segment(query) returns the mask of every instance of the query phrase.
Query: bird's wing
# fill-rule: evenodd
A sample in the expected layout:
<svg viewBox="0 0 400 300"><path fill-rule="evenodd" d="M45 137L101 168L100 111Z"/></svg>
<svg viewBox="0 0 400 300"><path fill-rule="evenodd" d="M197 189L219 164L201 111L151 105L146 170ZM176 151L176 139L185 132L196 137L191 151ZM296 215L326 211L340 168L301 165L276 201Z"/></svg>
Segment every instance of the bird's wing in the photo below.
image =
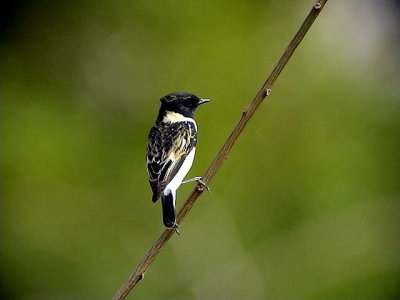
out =
<svg viewBox="0 0 400 300"><path fill-rule="evenodd" d="M149 135L149 139L147 147L147 167L150 185L153 191L153 202L157 201L164 189L174 177L183 163L186 157L193 149L196 145L197 141L196 127L194 123L187 121L179 122L160 124L152 128Z"/></svg>

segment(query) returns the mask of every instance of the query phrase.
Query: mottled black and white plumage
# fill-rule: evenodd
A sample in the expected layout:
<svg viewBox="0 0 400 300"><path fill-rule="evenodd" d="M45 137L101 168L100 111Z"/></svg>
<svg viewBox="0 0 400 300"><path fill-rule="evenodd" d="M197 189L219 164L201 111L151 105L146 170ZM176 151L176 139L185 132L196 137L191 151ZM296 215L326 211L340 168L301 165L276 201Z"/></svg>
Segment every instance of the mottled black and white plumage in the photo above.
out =
<svg viewBox="0 0 400 300"><path fill-rule="evenodd" d="M186 93L172 93L160 99L161 105L155 125L150 130L147 147L147 167L150 185L153 192L152 202L156 202L161 197L163 216L163 222L166 228L170 228L176 225L175 207L176 191L189 171L192 165L196 148L197 140L197 126L193 116L196 109L201 104L209 102L209 99L201 99L192 94Z"/></svg>

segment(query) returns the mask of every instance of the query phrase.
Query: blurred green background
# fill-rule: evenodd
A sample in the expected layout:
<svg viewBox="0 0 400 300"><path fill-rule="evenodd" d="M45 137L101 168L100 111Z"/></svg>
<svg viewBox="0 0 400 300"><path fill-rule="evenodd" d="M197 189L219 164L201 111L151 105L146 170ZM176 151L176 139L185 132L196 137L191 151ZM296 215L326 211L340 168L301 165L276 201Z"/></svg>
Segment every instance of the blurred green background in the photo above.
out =
<svg viewBox="0 0 400 300"><path fill-rule="evenodd" d="M196 158L190 176L202 175L239 119L242 111L257 92L311 7L313 1L17 1L4 13L1 37L1 286L2 299L108 299L114 294L163 230L160 203L153 204L144 161L147 135L157 115L160 97L174 91L186 91L212 99L212 103L198 110L199 143ZM262 104L210 185L212 193L203 195L181 225L181 236L173 236L128 299L169 299L400 298L400 68L399 1L329 1L277 81L268 100ZM193 188L190 184L179 189L178 208Z"/></svg>

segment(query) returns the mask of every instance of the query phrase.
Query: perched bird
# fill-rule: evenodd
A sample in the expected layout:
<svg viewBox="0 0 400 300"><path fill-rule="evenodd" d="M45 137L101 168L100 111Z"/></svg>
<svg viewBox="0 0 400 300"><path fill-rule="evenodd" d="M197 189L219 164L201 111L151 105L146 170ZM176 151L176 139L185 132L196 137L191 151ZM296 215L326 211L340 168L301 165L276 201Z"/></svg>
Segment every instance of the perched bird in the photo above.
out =
<svg viewBox="0 0 400 300"><path fill-rule="evenodd" d="M170 228L178 225L176 221L175 208L176 192L185 177L191 168L194 158L197 141L197 126L193 116L196 109L199 105L209 102L209 99L202 99L192 94L180 92L169 94L160 99L161 105L155 124L151 129L148 137L147 152L147 169L149 178L149 182L153 192L152 202L156 202L161 197L163 217L163 222L166 228ZM201 182L200 177L193 179Z"/></svg>

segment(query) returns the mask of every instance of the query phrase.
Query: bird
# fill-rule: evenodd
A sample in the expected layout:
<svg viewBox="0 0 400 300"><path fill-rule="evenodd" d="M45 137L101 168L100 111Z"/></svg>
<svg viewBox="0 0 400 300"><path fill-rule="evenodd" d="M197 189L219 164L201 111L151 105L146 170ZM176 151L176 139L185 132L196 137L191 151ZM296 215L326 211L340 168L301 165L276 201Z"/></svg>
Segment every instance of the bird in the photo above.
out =
<svg viewBox="0 0 400 300"><path fill-rule="evenodd" d="M196 122L193 118L194 113L198 106L210 102L210 99L200 98L193 94L185 92L173 92L161 98L161 106L156 120L148 135L147 151L146 162L150 186L153 193L152 200L155 204L160 197L161 199L163 219L163 223L166 228L179 227L176 221L175 203L176 201L176 192L180 185L187 182L196 181L200 184L204 184L199 177L184 181L183 180L192 166L195 154L197 142L197 126Z"/></svg>

